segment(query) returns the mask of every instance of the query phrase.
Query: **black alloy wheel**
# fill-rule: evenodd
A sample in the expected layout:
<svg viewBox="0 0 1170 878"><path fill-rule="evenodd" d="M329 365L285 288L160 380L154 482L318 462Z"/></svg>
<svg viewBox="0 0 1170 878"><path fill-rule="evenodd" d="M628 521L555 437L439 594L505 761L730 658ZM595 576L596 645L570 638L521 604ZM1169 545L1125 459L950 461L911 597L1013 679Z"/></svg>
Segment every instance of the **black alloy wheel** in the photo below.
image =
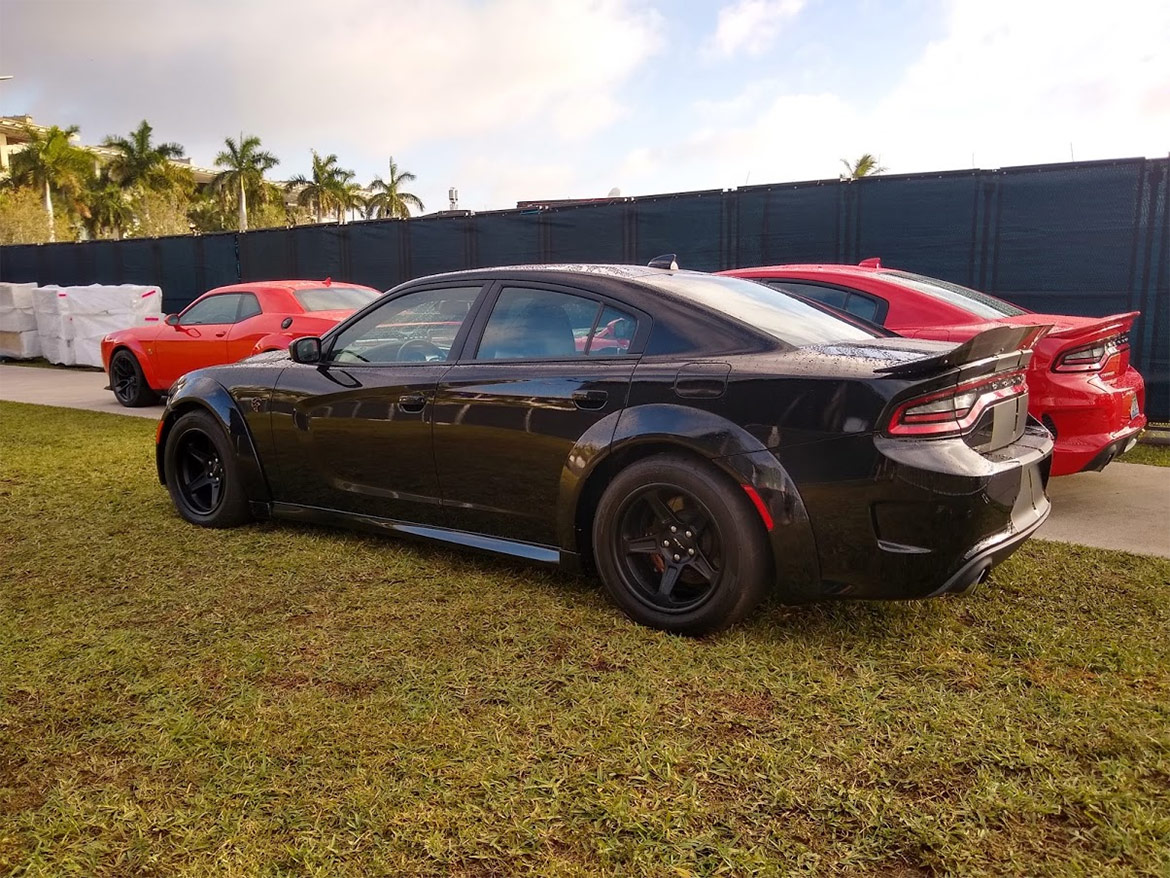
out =
<svg viewBox="0 0 1170 878"><path fill-rule="evenodd" d="M215 447L207 435L199 431L188 431L180 440L176 453L177 459L178 489L189 507L202 515L210 515L223 500L224 466Z"/></svg>
<svg viewBox="0 0 1170 878"><path fill-rule="evenodd" d="M661 612L677 614L693 610L710 597L719 581L723 552L723 540L709 510L693 495L673 485L658 484L649 486L629 496L619 512L619 526L612 531L615 541L613 549L625 581L636 597Z"/></svg>
<svg viewBox="0 0 1170 878"><path fill-rule="evenodd" d="M595 562L611 598L635 621L675 633L699 635L719 630L743 618L765 595L772 568L764 524L740 487L708 462L681 454L658 454L638 461L617 473L598 503L592 528Z"/></svg>
<svg viewBox="0 0 1170 878"><path fill-rule="evenodd" d="M118 402L126 407L141 407L157 402L157 395L147 384L144 374L135 356L127 350L116 351L111 360L109 369L110 385Z"/></svg>
<svg viewBox="0 0 1170 878"><path fill-rule="evenodd" d="M168 490L179 514L189 522L208 527L230 527L251 520L251 511L241 480L232 445L220 424L210 413L202 410L193 410L179 417L167 435L164 451L164 473Z"/></svg>

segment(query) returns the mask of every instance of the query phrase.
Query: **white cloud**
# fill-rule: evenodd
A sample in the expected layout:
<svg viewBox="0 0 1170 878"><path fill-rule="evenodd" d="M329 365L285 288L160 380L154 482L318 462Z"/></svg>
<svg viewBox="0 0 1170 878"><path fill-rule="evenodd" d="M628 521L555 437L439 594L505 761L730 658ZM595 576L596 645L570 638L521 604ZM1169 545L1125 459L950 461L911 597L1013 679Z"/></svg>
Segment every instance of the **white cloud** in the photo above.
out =
<svg viewBox="0 0 1170 878"><path fill-rule="evenodd" d="M552 136L577 139L609 125L622 114L621 86L662 45L662 18L631 0L428 0L355 0L324 6L317 0L170 0L160 3L112 0L98 4L51 0L10 0L0 41L6 67L38 90L22 110L48 121L80 124L90 143L150 118L160 139L182 142L196 161L209 162L224 137L242 130L258 134L283 160L278 174L294 173L308 164L308 147L341 154L343 165L363 164L381 169L391 151L409 166L425 145L462 140L465 148L477 149L481 137L502 136L536 120L553 120ZM45 61L45 40L53 43L52 61ZM43 35L42 39L16 40L18 33Z"/></svg>
<svg viewBox="0 0 1170 878"><path fill-rule="evenodd" d="M630 150L622 167L626 190L632 194L685 188L743 185L749 172L753 183L836 177L842 159L872 152L893 172L902 173L972 167L991 168L1017 164L1068 161L1070 142L1076 160L1165 155L1170 146L1170 6L1161 0L1132 0L1121 15L1105 14L1098 4L955 0L944 36L928 45L884 98L864 106L847 94L786 92L776 80L753 82L725 101L696 103L690 112L698 127L685 139L660 147L641 145Z"/></svg>
<svg viewBox="0 0 1170 878"><path fill-rule="evenodd" d="M707 47L708 54L727 56L742 52L752 55L758 55L768 48L779 34L781 26L798 15L805 5L805 0L738 0L719 9L716 30Z"/></svg>

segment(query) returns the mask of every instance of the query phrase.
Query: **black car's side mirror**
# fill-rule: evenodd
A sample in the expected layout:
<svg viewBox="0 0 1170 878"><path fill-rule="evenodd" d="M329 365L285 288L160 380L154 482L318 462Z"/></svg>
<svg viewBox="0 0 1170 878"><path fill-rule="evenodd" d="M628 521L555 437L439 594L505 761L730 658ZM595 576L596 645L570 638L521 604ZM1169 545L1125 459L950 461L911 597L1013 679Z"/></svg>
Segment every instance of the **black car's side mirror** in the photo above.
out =
<svg viewBox="0 0 1170 878"><path fill-rule="evenodd" d="M165 324L169 326L177 326L179 321L179 314L168 314L165 318Z"/></svg>
<svg viewBox="0 0 1170 878"><path fill-rule="evenodd" d="M294 362L308 364L320 362L322 352L321 339L317 337L304 337L294 340L289 347L290 356Z"/></svg>

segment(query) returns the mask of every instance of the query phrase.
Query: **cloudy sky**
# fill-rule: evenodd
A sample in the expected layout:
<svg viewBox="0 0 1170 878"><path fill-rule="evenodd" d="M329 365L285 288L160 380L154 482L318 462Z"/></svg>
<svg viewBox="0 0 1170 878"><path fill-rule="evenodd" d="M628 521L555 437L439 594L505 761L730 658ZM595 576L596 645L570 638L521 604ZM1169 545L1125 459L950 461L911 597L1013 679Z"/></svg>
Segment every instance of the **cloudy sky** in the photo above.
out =
<svg viewBox="0 0 1170 878"><path fill-rule="evenodd" d="M627 195L835 177L841 159L872 151L892 173L1089 159L1165 155L1170 149L1170 3L1165 0L679 0L125 0L0 0L0 73L16 77L0 84L0 115L31 114L39 124L78 124L86 144L150 120L159 139L182 143L195 163L208 167L226 135L255 132L281 160L278 177L307 172L311 148L334 153L365 182L384 171L389 154L419 176L414 189L432 210L445 207L447 187L458 186L462 208L509 208L518 199L603 196L615 185Z"/></svg>

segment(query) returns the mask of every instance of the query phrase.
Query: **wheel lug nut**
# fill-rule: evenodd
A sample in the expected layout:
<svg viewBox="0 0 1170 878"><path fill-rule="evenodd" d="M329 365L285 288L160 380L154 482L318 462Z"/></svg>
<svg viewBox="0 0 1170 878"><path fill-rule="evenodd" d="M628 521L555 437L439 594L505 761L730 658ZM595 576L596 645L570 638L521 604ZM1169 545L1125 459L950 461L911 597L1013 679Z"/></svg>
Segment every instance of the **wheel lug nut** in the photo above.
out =
<svg viewBox="0 0 1170 878"><path fill-rule="evenodd" d="M687 538L691 538L693 536L692 532L688 530L684 533Z"/></svg>
<svg viewBox="0 0 1170 878"><path fill-rule="evenodd" d="M677 562L681 560L679 555L675 554L672 559L676 562Z"/></svg>
<svg viewBox="0 0 1170 878"><path fill-rule="evenodd" d="M670 529L671 533L676 533L677 531L677 527L675 526L671 526Z"/></svg>
<svg viewBox="0 0 1170 878"><path fill-rule="evenodd" d="M695 554L695 550L692 548L687 549L688 555L689 555L693 556Z"/></svg>
<svg viewBox="0 0 1170 878"><path fill-rule="evenodd" d="M669 547L670 543L669 540L664 540L663 542L663 546L665 547Z"/></svg>

